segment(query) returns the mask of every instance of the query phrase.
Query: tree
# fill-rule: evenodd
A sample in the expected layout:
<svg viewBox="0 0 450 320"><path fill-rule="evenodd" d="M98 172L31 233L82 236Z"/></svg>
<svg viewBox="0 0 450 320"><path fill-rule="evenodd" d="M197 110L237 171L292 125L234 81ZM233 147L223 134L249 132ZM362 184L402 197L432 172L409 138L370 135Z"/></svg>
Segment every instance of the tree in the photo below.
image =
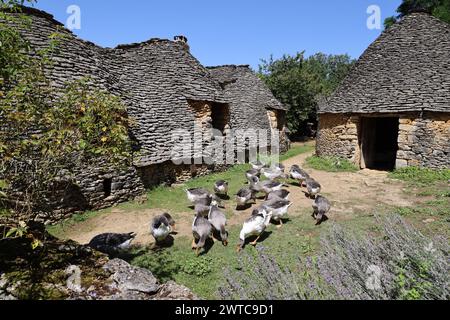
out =
<svg viewBox="0 0 450 320"><path fill-rule="evenodd" d="M403 1L396 11L400 14L396 17L394 16L388 17L385 21L385 28L388 28L394 24L400 19L405 16L413 12L425 12L431 14L445 22L450 23L450 0L403 0Z"/></svg>
<svg viewBox="0 0 450 320"><path fill-rule="evenodd" d="M295 54L295 56L285 55L280 60L274 60L272 56L268 61L263 60L259 68L259 75L265 82L278 100L288 107L287 119L288 127L293 135L306 135L307 123L315 123L317 118L316 114L317 102L320 97L332 94L346 75L353 63L352 59L347 55L328 55L321 53L316 54L308 58L304 58L304 52Z"/></svg>

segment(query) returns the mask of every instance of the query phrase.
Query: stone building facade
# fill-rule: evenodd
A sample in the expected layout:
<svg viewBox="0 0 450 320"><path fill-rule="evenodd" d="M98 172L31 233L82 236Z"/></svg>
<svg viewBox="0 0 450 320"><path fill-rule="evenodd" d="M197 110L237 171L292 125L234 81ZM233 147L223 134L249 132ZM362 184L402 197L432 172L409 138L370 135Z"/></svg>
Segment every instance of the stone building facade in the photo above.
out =
<svg viewBox="0 0 450 320"><path fill-rule="evenodd" d="M362 168L391 169L412 166L439 168L450 168L450 25L424 13L412 13L387 30L367 49L333 96L319 107L319 128L317 140L317 155L322 156L334 156L348 159Z"/></svg>
<svg viewBox="0 0 450 320"><path fill-rule="evenodd" d="M206 68L191 54L185 37L179 36L174 40L154 39L141 43L117 46L116 48L104 48L78 38L50 15L42 11L24 7L22 12L30 17L32 28L20 30L35 51L48 46L52 33L59 32L63 37L59 40L58 49L53 56L53 64L48 73L54 87L63 90L68 83L89 76L93 85L120 97L127 109L128 116L134 121L129 133L139 155L133 166L125 170L103 169L100 163L76 170L77 181L75 197L73 193L64 196L70 199L77 198L79 206L69 204L64 198L56 209L61 213L57 219L69 212L80 210L102 208L131 199L143 193L145 189L159 185L181 182L225 168L225 165L201 164L202 150L191 149L192 163L177 165L172 162L174 144L173 131L181 129L193 136L199 129L207 137L206 144L215 139L209 133L212 127L226 134L237 128L264 128L271 130L267 109L285 110L249 68L245 68L245 72L234 75L236 79L242 76L254 85L247 89L247 94L253 90L252 98L244 103L236 100L210 70ZM284 126L281 122L277 126Z"/></svg>
<svg viewBox="0 0 450 320"><path fill-rule="evenodd" d="M258 129L264 129L268 130L269 134L268 140L271 140L270 133L276 129L280 132L280 139L279 141L281 152L287 151L290 143L286 131L286 108L276 99L268 88L258 76L252 71L248 65L223 65L225 66L209 67L208 68L212 77L218 81L223 89L225 99L229 103L231 115L231 120L230 124L233 129L245 129L249 128Z"/></svg>

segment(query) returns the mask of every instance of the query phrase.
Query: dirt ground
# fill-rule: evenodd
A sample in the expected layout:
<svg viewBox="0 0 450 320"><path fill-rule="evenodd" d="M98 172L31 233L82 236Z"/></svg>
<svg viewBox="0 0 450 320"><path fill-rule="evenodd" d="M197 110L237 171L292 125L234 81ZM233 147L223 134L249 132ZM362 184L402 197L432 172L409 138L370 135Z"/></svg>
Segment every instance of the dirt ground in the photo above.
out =
<svg viewBox="0 0 450 320"><path fill-rule="evenodd" d="M344 220L351 219L352 215L374 209L378 206L411 206L415 201L403 191L404 186L402 182L388 179L386 172L368 170L364 170L354 173L332 173L306 169L309 174L322 184L322 194L332 201L333 207L328 216L333 220ZM115 208L109 213L99 215L65 229L64 237L72 239L82 244L87 243L96 235L106 232L129 232L133 231L137 233L136 244L147 245L152 243L153 239L149 233L149 223L154 216L165 212L164 208L147 210L132 211ZM312 215L312 201L305 196L305 189L291 184L288 189L291 193L289 199L294 203L290 210L290 216L303 215ZM193 217L193 211L188 211L176 214L177 228L177 233L176 237L191 236L191 225ZM251 212L251 208L244 211L235 211L233 206L234 215L228 221L228 226L240 225L248 218ZM284 162L288 170L292 164L297 164L303 167L305 159L313 153L306 153L289 159ZM259 203L264 200L258 200Z"/></svg>

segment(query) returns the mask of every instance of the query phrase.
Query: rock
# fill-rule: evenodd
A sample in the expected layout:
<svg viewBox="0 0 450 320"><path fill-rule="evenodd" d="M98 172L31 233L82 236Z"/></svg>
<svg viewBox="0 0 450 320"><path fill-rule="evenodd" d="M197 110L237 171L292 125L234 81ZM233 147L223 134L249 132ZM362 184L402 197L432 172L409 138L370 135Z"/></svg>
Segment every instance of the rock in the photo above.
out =
<svg viewBox="0 0 450 320"><path fill-rule="evenodd" d="M4 290L7 286L8 284L8 280L6 278L5 274L2 274L0 278L0 291Z"/></svg>
<svg viewBox="0 0 450 320"><path fill-rule="evenodd" d="M0 301L7 301L18 300L18 299L11 295L5 294L4 294L0 292Z"/></svg>
<svg viewBox="0 0 450 320"><path fill-rule="evenodd" d="M184 286L176 283L172 281L170 281L163 285L162 285L157 295L153 296L155 300L200 300L191 290Z"/></svg>
<svg viewBox="0 0 450 320"><path fill-rule="evenodd" d="M403 168L408 166L408 162L407 160L397 159L396 162L396 168L398 169Z"/></svg>
<svg viewBox="0 0 450 320"><path fill-rule="evenodd" d="M134 291L139 293L154 294L158 292L160 286L158 281L149 270L132 266L126 262L120 259L113 259L103 266L104 270L112 273L111 278L116 284L118 289L121 291Z"/></svg>

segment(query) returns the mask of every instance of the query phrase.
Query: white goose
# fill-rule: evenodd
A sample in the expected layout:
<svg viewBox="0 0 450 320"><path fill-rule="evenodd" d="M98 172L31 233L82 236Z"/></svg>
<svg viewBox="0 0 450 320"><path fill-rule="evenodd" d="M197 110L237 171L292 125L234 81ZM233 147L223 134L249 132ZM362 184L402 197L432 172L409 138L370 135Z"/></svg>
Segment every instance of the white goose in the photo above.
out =
<svg viewBox="0 0 450 320"><path fill-rule="evenodd" d="M157 244L165 240L169 235L169 234L175 230L175 222L171 215L167 213L154 217L152 220L150 228L150 232L154 238Z"/></svg>
<svg viewBox="0 0 450 320"><path fill-rule="evenodd" d="M275 221L280 223L278 227L279 228L281 228L283 224L282 218L286 216L288 213L289 208L291 207L293 203L287 200L278 199L274 199L276 200L267 201L262 204L263 209L264 208L272 214L272 219Z"/></svg>
<svg viewBox="0 0 450 320"><path fill-rule="evenodd" d="M272 215L273 213L267 212L266 208L260 207L259 209L255 209L253 215L248 219L244 222L239 238L239 243L237 247L237 252L239 252L244 248L245 242L247 238L253 236L257 236L256 240L250 243L251 245L256 246L257 242L260 238L262 234L270 223Z"/></svg>
<svg viewBox="0 0 450 320"><path fill-rule="evenodd" d="M190 189L185 189L187 196L188 199L191 203L196 204L194 203L200 199L203 199L209 197L210 195L209 191L205 189L201 188L194 188Z"/></svg>

